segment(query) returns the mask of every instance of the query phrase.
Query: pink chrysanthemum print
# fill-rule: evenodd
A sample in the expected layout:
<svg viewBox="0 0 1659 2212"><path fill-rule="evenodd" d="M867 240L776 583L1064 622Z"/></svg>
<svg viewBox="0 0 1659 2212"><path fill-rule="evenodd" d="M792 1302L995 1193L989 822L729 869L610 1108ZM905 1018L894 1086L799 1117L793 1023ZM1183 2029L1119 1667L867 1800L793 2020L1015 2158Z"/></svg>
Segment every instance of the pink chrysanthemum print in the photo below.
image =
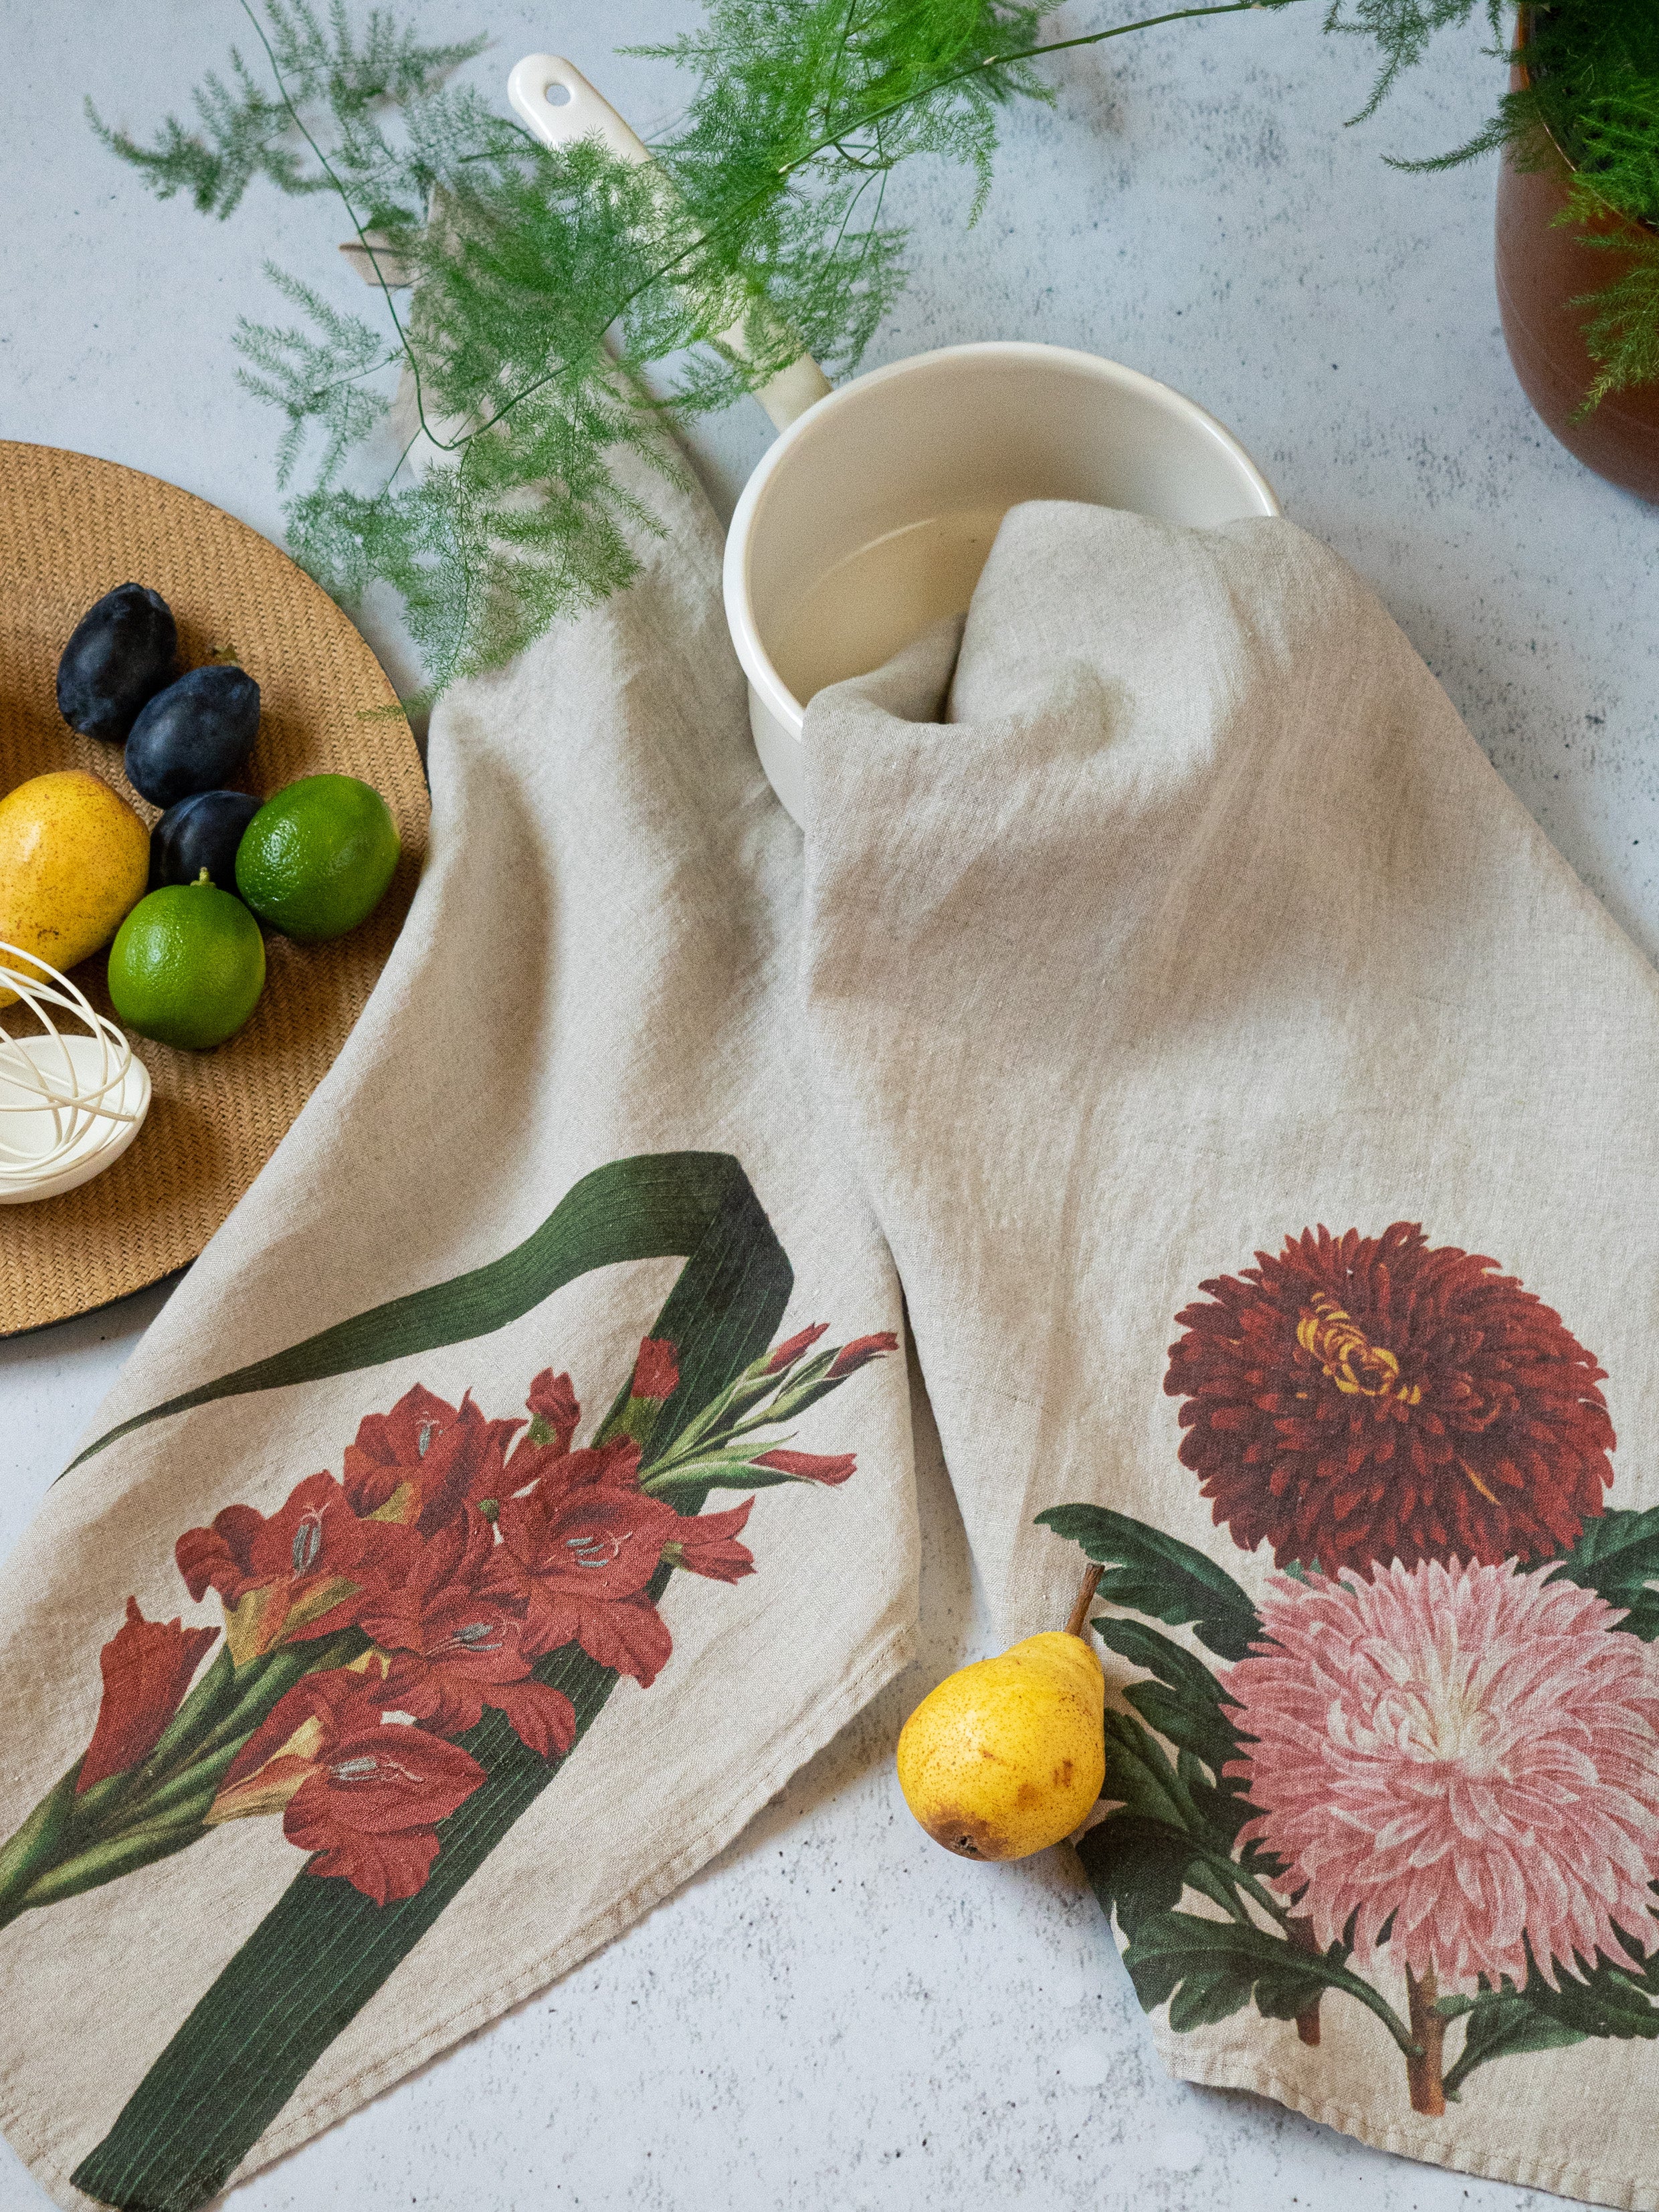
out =
<svg viewBox="0 0 1659 2212"><path fill-rule="evenodd" d="M1626 1959L1616 1928L1648 1940L1650 1877L1659 1867L1659 1662L1651 1645L1615 1627L1622 1615L1592 1591L1516 1565L1431 1562L1299 1582L1276 1577L1261 1613L1267 1641L1231 1669L1225 1683L1248 1755L1227 1771L1244 1782L1258 1814L1244 1831L1284 1862L1282 1883L1322 1948L1340 1939L1353 1917L1355 1963L1370 1964L1389 1917L1389 1954L1418 1977L1472 1991L1480 1975L1525 1984L1528 1951L1553 1985L1558 1965Z"/></svg>

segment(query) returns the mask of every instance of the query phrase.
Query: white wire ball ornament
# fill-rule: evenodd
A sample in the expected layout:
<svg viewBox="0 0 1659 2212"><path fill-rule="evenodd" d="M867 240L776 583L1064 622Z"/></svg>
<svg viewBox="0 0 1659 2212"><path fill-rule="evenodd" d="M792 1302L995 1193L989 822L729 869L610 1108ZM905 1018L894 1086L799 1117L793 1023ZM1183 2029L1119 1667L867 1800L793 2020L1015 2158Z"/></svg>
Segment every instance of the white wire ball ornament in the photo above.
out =
<svg viewBox="0 0 1659 2212"><path fill-rule="evenodd" d="M72 981L33 954L0 940L0 991L15 995L41 1025L41 1034L19 1036L7 1025L10 1009L0 1013L0 1204L27 1203L62 1194L103 1172L131 1145L148 1112L151 1096L150 1075L118 1026L98 1012ZM59 1022L66 1015L80 1026L65 1030Z"/></svg>

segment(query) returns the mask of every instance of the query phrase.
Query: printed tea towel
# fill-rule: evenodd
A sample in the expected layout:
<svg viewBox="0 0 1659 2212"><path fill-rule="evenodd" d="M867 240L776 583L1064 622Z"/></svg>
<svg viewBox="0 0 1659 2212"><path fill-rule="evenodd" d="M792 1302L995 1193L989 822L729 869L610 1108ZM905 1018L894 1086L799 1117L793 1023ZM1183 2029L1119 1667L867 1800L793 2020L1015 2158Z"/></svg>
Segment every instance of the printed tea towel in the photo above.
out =
<svg viewBox="0 0 1659 2212"><path fill-rule="evenodd" d="M1339 559L1279 520L1189 532L1123 514L1051 504L1016 510L1003 525L962 637L936 635L809 709L807 990L812 1034L905 1287L912 1329L970 1537L1012 1637L1063 1624L1085 1553L1108 1563L1097 1612L1111 1682L1104 1810L1081 1850L1169 2066L1188 2080L1256 2089L1389 2150L1601 2203L1659 2207L1659 1007L1653 974L1510 795L1383 609Z"/></svg>
<svg viewBox="0 0 1659 2212"><path fill-rule="evenodd" d="M63 2205L186 2212L526 1996L624 1926L707 1860L905 1660L914 1609L914 1498L896 1283L805 1066L797 994L800 844L760 775L720 611L714 518L688 495L635 588L532 649L501 678L462 686L434 719L432 860L392 961L337 1066L145 1341L96 1425L105 1441L60 1480L7 1576L0 1612L0 2109L9 2140Z"/></svg>

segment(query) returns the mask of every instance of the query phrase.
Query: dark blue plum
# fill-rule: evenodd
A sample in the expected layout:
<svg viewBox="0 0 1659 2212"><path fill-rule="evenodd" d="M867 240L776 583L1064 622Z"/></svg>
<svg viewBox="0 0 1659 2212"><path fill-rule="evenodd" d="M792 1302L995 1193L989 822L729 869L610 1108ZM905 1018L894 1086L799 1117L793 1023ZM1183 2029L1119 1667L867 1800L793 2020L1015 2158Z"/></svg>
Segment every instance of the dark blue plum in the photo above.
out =
<svg viewBox="0 0 1659 2212"><path fill-rule="evenodd" d="M176 651L176 628L173 614L160 593L130 581L109 592L85 613L73 630L59 662L56 685L58 709L76 732L113 743L125 742L143 706L170 683Z"/></svg>
<svg viewBox="0 0 1659 2212"><path fill-rule="evenodd" d="M214 665L192 670L151 699L138 714L127 739L125 762L128 780L142 796L165 810L186 797L225 787L240 769L252 746L259 726L259 685L240 668L228 665Z"/></svg>
<svg viewBox="0 0 1659 2212"><path fill-rule="evenodd" d="M234 891L235 855L245 830L263 803L258 798L231 790L213 790L188 796L168 809L153 826L150 836L149 888L194 884L204 867L211 882L222 890Z"/></svg>

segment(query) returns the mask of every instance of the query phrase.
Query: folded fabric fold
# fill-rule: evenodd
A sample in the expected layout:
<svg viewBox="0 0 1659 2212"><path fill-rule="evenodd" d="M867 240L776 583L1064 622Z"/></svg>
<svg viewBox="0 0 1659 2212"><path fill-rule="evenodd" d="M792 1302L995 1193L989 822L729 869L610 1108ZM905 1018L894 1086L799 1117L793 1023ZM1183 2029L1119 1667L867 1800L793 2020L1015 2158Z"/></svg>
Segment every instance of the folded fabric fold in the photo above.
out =
<svg viewBox="0 0 1659 2212"><path fill-rule="evenodd" d="M896 1280L799 1049L799 840L760 776L719 611L717 535L705 503L686 493L635 590L528 651L503 678L457 689L434 719L432 858L394 957L345 1050L257 1184L167 1305L6 1571L0 1632L7 1754L0 1802L0 2115L10 2140L62 2204L187 2212L554 1978L701 1866L905 1662L915 1613L915 1507Z"/></svg>
<svg viewBox="0 0 1659 2212"><path fill-rule="evenodd" d="M1080 1846L1168 2064L1189 2079L1259 2089L1376 2144L1463 2169L1624 2206L1659 2206L1659 1498L1650 1443L1659 1427L1659 1006L1653 974L1510 795L1374 595L1337 557L1282 520L1189 531L1091 507L1034 504L1006 519L960 636L949 626L809 707L805 999L817 1051L903 1282L917 1350L975 1554L1011 1638L1062 1620L1082 1551L1108 1564L1097 1614L1110 1674L1104 1815Z"/></svg>

